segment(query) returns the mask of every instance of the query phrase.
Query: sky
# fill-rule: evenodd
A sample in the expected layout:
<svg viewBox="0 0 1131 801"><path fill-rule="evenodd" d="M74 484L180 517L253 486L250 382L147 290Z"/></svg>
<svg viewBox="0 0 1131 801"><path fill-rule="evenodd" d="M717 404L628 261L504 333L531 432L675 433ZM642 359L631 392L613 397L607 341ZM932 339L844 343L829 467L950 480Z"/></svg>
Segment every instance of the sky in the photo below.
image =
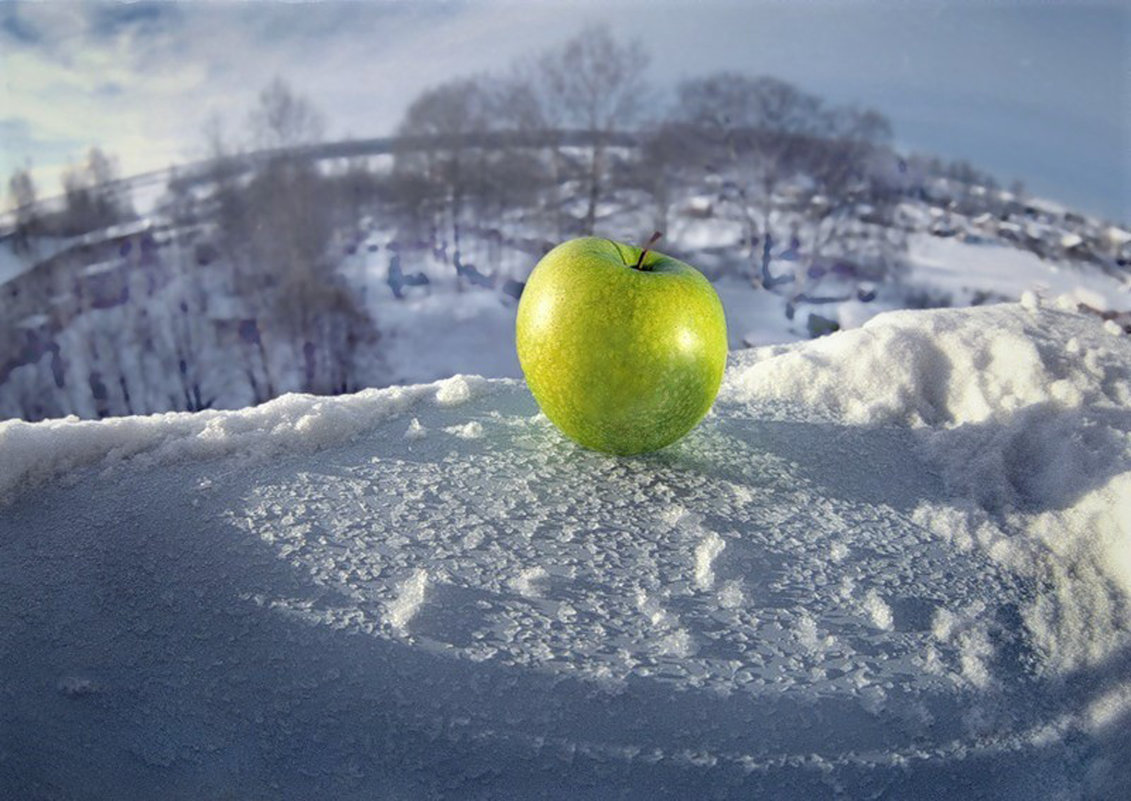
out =
<svg viewBox="0 0 1131 801"><path fill-rule="evenodd" d="M505 72L522 59L559 45L590 24L607 24L622 41L638 37L652 55L648 74L658 90L670 90L678 81L723 69L781 77L831 103L869 105L889 115L900 148L969 160L1006 182L1021 178L1030 191L1111 220L1131 221L1131 3L1040 2L1033 0L940 3L851 0L840 2L721 2L717 0L526 0L283 2L279 0L85 3L0 1L0 176L30 165L42 196L58 193L61 171L94 144L116 156L124 175L190 161L204 155L204 127L210 116L223 120L230 139L241 139L258 92L277 74L315 102L325 115L329 138L391 134L413 97L432 85L467 74Z"/></svg>

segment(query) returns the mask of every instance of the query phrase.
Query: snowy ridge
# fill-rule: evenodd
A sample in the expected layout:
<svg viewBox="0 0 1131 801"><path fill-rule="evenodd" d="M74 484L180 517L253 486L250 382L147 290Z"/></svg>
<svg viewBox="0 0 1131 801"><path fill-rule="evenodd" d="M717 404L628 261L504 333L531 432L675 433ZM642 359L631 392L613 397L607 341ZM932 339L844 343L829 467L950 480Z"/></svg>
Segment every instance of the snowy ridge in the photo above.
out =
<svg viewBox="0 0 1131 801"><path fill-rule="evenodd" d="M1131 715L1131 513L1131 344L1093 319L1033 304L881 315L863 328L810 343L735 354L714 412L683 442L645 458L619 459L580 450L555 433L520 382L464 378L331 400L291 396L253 410L86 423L0 424L6 502L0 508L0 601L13 612L0 626L0 793L16 797L206 797L219 794L288 798L831 798L835 797L1118 798L1131 780L1125 729Z"/></svg>
<svg viewBox="0 0 1131 801"><path fill-rule="evenodd" d="M429 398L439 405L457 405L476 395L493 391L493 385L507 385L506 379L492 382L476 376L456 376L430 384L364 390L348 397L328 398L290 393L256 407L234 412L209 410L197 413L169 413L140 417L119 417L97 422L82 421L74 417L31 424L18 420L0 421L0 450L5 456L0 465L0 501L19 488L95 464L107 469L126 459L157 465L189 459L210 459L234 455L257 460L284 453L308 452L343 442L371 429L375 424Z"/></svg>

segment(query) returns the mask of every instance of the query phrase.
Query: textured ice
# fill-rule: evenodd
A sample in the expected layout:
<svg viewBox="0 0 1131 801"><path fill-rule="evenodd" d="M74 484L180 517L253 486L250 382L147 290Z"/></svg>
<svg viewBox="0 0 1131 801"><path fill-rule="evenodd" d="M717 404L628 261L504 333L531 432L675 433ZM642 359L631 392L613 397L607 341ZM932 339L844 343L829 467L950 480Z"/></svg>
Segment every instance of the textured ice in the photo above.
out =
<svg viewBox="0 0 1131 801"><path fill-rule="evenodd" d="M0 424L0 604L0 797L180 797L361 798L1115 798L1131 779L1125 731L1131 715L1131 599L1130 346L1094 320L1038 306L880 316L863 329L800 346L734 355L717 407L689 437L658 454L624 460L581 450L555 432L521 383L467 378L330 399L289 396L253 410L82 423Z"/></svg>

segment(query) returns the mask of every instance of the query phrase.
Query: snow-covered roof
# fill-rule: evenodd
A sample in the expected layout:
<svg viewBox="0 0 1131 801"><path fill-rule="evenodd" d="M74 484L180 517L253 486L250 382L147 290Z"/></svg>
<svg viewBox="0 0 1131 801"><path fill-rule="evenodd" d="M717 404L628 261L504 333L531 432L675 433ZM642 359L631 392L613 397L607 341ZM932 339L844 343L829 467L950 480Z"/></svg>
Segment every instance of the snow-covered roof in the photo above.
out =
<svg viewBox="0 0 1131 801"><path fill-rule="evenodd" d="M92 245L141 233L151 229L154 225L154 221L148 217L117 224L78 237L74 242L84 245Z"/></svg>
<svg viewBox="0 0 1131 801"><path fill-rule="evenodd" d="M815 342L735 353L713 412L684 440L655 455L624 460L581 450L556 433L520 382L462 378L328 399L291 394L250 410L0 425L0 596L12 612L0 618L0 661L7 700L0 715L8 739L0 779L11 797L28 797L47 775L54 795L162 795L174 770L182 794L288 798L771 797L966 797L982 781L997 800L1079 788L1084 776L1093 797L1118 797L1128 778L1121 724L1131 712L1125 657L1131 647L1131 451L1131 341L1097 319L1045 308L1032 295L1021 305L889 314Z"/></svg>
<svg viewBox="0 0 1131 801"><path fill-rule="evenodd" d="M125 262L116 258L84 266L81 270L81 275L90 277L115 271L125 267Z"/></svg>
<svg viewBox="0 0 1131 801"><path fill-rule="evenodd" d="M1042 198L1029 198L1025 201L1025 205L1037 210L1053 216L1061 216L1067 211L1066 207L1057 202Z"/></svg>
<svg viewBox="0 0 1131 801"><path fill-rule="evenodd" d="M21 319L17 324L17 328L32 330L40 328L49 323L49 317L45 314L34 314Z"/></svg>
<svg viewBox="0 0 1131 801"><path fill-rule="evenodd" d="M701 212L706 212L712 208L714 201L714 197L709 195L696 195L687 199L687 208L694 211Z"/></svg>
<svg viewBox="0 0 1131 801"><path fill-rule="evenodd" d="M1110 226L1105 229L1105 236L1112 242L1116 244L1121 244L1131 242L1131 232L1122 229L1115 226Z"/></svg>

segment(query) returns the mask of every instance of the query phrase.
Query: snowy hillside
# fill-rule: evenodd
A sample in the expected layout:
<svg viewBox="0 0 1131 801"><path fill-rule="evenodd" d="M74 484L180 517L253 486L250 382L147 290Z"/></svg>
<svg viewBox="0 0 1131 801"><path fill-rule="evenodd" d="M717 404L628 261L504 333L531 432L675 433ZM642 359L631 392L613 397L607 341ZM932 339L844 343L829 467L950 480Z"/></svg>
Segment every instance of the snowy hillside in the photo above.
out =
<svg viewBox="0 0 1131 801"><path fill-rule="evenodd" d="M1131 344L1114 323L1039 305L1030 295L1026 304L879 315L862 327L806 343L735 352L715 411L686 439L655 455L624 460L579 450L542 418L521 381L460 377L333 398L288 395L250 410L0 425L0 638L0 796L7 798L917 798L1123 798L1131 781Z"/></svg>

